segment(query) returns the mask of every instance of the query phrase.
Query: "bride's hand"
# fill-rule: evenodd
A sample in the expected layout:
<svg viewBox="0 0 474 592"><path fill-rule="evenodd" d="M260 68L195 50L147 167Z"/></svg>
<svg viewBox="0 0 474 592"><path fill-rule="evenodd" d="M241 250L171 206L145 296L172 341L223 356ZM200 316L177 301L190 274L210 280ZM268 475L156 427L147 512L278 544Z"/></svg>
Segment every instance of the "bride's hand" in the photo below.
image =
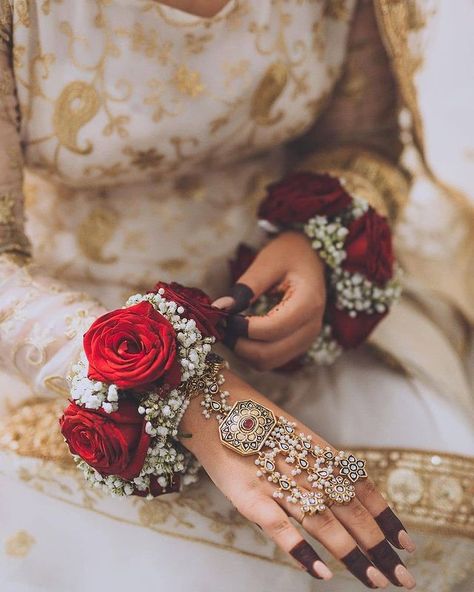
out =
<svg viewBox="0 0 474 592"><path fill-rule="evenodd" d="M205 419L201 412L200 397L193 399L182 420L181 431L193 435L183 439L183 444L196 455L213 481L243 516L260 526L263 530L282 550L295 558L314 577L328 579L333 575L289 519L293 518L301 524L307 533L319 541L331 554L342 562L352 574L367 586L373 588L387 586L389 582L411 588L416 584L414 580L389 543L413 552L414 545L400 521L390 509L370 479L362 479L355 484L356 496L349 503L342 505L336 503L319 514L303 516L301 506L287 501L286 496L279 498L272 497L277 488L265 478L259 478L256 473L255 456L242 456L222 445L219 438L217 420L213 417ZM283 414L290 422L295 420L229 371L225 371L226 380L225 389L230 392L232 401L250 398L271 409L277 418ZM324 441L298 421L296 430L312 436L314 445L328 446ZM278 470L282 473L291 474L291 467L279 455L276 461ZM309 482L301 476L294 477L300 489L310 488Z"/></svg>
<svg viewBox="0 0 474 592"><path fill-rule="evenodd" d="M231 295L220 298L214 302L215 306L226 309L235 314L229 318L226 342L241 357L258 370L270 370L281 366L307 351L320 332L326 299L324 269L324 264L311 246L309 239L301 233L289 231L280 235L268 243L258 254L253 263L232 288ZM258 297L272 289L282 293L282 300L265 316L245 316L236 313L242 312Z"/></svg>

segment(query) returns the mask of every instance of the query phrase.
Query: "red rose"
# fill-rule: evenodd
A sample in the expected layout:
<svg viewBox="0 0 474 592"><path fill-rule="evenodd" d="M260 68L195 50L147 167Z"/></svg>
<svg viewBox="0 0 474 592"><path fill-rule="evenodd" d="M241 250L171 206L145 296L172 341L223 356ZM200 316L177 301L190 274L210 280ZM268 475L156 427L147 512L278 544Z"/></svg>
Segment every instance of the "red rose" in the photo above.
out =
<svg viewBox="0 0 474 592"><path fill-rule="evenodd" d="M212 336L219 340L223 339L224 333L224 322L227 317L226 312L212 306L212 301L206 293L197 288L189 288L175 282L168 284L164 282L158 282L152 291L157 293L160 288L164 289L164 297L168 300L174 301L185 309L184 316L195 321L198 329L205 336L210 337Z"/></svg>
<svg viewBox="0 0 474 592"><path fill-rule="evenodd" d="M81 407L72 402L67 407L60 421L61 431L69 447L71 453L79 456L89 465L94 468L103 476L116 475L126 480L130 480L138 476L143 466L150 442L150 436L146 434L144 417L138 413L137 403L132 400L120 400L118 411L107 414L103 409L92 410Z"/></svg>
<svg viewBox="0 0 474 592"><path fill-rule="evenodd" d="M331 303L328 307L326 314L331 326L333 336L343 349L350 349L355 348L364 342L380 321L385 317L387 313L381 313L368 314L359 312L356 317L351 317L347 311L337 309L335 305Z"/></svg>
<svg viewBox="0 0 474 592"><path fill-rule="evenodd" d="M232 284L236 283L239 279L251 265L257 256L257 252L251 247L245 244L240 243L237 248L236 254L235 258L229 261L229 264Z"/></svg>
<svg viewBox="0 0 474 592"><path fill-rule="evenodd" d="M176 335L172 325L164 316L157 312L149 302L143 302L133 306L108 313L97 319L86 333L83 340L85 352L89 362L89 378L115 384L120 388L138 388L158 382L173 387L180 383L181 371L176 355Z"/></svg>
<svg viewBox="0 0 474 592"><path fill-rule="evenodd" d="M394 256L392 245L392 237L389 225L385 218L376 213L374 209L370 208L364 215L352 221L349 227L349 233L346 238L344 246L347 256L342 265L344 269L352 273L359 272L382 287L393 275Z"/></svg>
<svg viewBox="0 0 474 592"><path fill-rule="evenodd" d="M267 196L260 206L258 214L259 218L280 226L285 226L297 223L304 223L309 219L317 215L326 216L336 216L351 205L352 199L342 186L338 179L326 174L315 174L307 172L298 172L288 176L281 181L271 184L267 188Z"/></svg>

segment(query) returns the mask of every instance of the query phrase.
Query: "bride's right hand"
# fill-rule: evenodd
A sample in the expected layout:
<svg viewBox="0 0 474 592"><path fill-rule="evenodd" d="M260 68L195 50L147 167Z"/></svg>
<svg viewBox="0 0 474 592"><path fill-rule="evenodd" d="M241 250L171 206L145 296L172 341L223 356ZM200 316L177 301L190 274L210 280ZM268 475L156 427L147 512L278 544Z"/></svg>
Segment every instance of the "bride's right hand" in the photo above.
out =
<svg viewBox="0 0 474 592"><path fill-rule="evenodd" d="M181 441L199 460L216 485L244 517L260 526L281 549L296 559L315 578L330 579L332 573L289 519L290 516L300 523L308 534L315 538L357 578L370 588L386 587L390 580L393 584L411 589L415 584L414 578L408 571L390 544L410 551L414 551L414 545L402 524L389 507L370 479L359 480L355 485L356 497L347 504L336 504L318 514L303 517L300 506L288 502L285 498L273 498L275 487L267 479L256 476L255 456L244 457L225 447L220 442L216 418L205 419L201 413L200 398L196 397L192 401L181 422L181 432L192 435ZM231 402L250 398L273 410L276 417L283 415L291 422L295 420L229 371L225 371L226 389L230 392ZM327 443L300 422L296 422L298 431L312 436L314 443L324 447ZM300 489L306 489L308 482L294 476ZM285 472L284 466L289 467L282 460L281 472Z"/></svg>

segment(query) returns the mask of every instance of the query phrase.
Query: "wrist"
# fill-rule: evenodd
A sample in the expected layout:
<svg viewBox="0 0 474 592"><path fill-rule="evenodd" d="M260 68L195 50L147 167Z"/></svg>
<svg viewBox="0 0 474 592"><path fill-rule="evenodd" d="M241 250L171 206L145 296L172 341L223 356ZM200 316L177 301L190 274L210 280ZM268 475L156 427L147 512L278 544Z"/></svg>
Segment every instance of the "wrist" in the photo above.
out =
<svg viewBox="0 0 474 592"><path fill-rule="evenodd" d="M203 398L203 393L200 393L191 399L187 408L180 422L178 437L181 444L201 460L208 450L211 455L215 452L214 443L220 444L219 434L216 421L204 415ZM232 372L228 369L223 369L221 372L225 379L225 389L230 392L227 401L231 406L238 400L251 397L255 399L257 397L264 399L261 395L252 389Z"/></svg>

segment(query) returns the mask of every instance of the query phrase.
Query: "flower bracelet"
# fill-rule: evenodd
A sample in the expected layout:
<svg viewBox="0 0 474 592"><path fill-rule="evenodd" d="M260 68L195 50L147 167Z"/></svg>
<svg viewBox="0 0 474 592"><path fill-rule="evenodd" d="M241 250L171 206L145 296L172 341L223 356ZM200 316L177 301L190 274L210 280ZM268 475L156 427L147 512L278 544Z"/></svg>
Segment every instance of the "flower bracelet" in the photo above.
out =
<svg viewBox="0 0 474 592"><path fill-rule="evenodd" d="M207 357L215 340L222 338L225 313L211 306L211 301L204 292L176 284L159 283L150 293L131 296L124 307L106 314L96 320L83 337L84 351L69 376L71 400L60 420L61 431L77 464L90 484L116 495L155 496L174 491L196 480L199 463L178 441L178 426L187 406L195 380L204 374L207 368Z"/></svg>
<svg viewBox="0 0 474 592"><path fill-rule="evenodd" d="M267 187L267 194L259 209L259 225L270 234L290 229L304 232L310 240L313 248L325 263L327 294L327 302L321 332L304 357L289 363L283 369L289 370L308 362L320 364L332 364L345 349L355 348L365 341L376 326L387 314L401 294L400 271L394 260L391 229L386 218L380 215L362 198L350 195L344 188L344 181L326 174L317 174L309 172L297 172ZM234 281L249 267L256 255L256 251L245 245L240 245L236 257L231 263L231 274ZM267 313L282 298L280 293L272 293L260 297L252 305L249 313L259 315Z"/></svg>

